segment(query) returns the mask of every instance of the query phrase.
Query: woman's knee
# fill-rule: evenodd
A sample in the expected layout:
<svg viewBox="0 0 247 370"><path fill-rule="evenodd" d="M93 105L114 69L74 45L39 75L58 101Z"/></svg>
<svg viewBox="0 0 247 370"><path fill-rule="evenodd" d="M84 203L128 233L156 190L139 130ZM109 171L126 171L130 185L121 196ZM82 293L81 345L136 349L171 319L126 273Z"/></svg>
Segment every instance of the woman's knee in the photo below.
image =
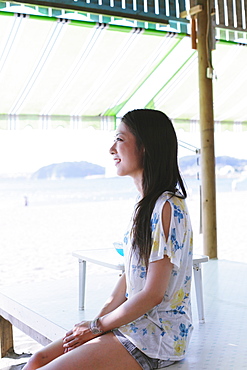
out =
<svg viewBox="0 0 247 370"><path fill-rule="evenodd" d="M45 354L41 350L32 355L27 363L24 367L23 370L34 370L38 369L46 364L46 358Z"/></svg>
<svg viewBox="0 0 247 370"><path fill-rule="evenodd" d="M40 350L35 353L29 360L27 364L23 369L24 370L35 370L40 368L51 362L53 360L63 354L64 352L62 339L58 339L60 340L55 341L44 347Z"/></svg>

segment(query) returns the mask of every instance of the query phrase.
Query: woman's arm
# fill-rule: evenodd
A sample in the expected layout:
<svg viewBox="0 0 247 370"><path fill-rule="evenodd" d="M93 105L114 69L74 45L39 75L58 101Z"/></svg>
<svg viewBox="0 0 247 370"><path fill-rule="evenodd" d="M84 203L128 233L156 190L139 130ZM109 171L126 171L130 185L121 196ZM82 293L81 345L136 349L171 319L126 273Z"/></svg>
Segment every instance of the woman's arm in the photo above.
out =
<svg viewBox="0 0 247 370"><path fill-rule="evenodd" d="M111 295L106 302L104 306L101 310L97 316L98 317L103 316L109 313L114 310L124 302L126 301L126 284L125 273L123 273L115 287Z"/></svg>
<svg viewBox="0 0 247 370"><path fill-rule="evenodd" d="M99 323L100 329L105 332L121 326L133 321L143 315L155 306L161 302L167 289L171 273L173 266L169 259L166 255L163 259L151 263L150 262L144 289L123 303L123 304L107 315L100 318Z"/></svg>

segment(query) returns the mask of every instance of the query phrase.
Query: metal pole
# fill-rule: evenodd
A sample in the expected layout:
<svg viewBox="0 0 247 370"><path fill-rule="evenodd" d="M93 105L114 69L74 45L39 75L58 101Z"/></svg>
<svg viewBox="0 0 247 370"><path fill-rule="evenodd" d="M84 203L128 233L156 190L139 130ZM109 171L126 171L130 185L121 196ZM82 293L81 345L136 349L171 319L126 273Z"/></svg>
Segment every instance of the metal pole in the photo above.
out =
<svg viewBox="0 0 247 370"><path fill-rule="evenodd" d="M211 49L209 43L209 32L211 28L210 9L207 8L210 6L210 1L200 0L200 3L203 7L202 11L197 15L197 46L198 54L199 76L200 113L201 152L201 168L202 190L202 216L203 244L204 254L208 255L211 258L217 258L217 239L216 216L216 197L215 174L214 130L213 94L212 79L211 56Z"/></svg>
<svg viewBox="0 0 247 370"><path fill-rule="evenodd" d="M85 293L86 275L86 261L84 260L79 259L79 310L84 310L85 300Z"/></svg>

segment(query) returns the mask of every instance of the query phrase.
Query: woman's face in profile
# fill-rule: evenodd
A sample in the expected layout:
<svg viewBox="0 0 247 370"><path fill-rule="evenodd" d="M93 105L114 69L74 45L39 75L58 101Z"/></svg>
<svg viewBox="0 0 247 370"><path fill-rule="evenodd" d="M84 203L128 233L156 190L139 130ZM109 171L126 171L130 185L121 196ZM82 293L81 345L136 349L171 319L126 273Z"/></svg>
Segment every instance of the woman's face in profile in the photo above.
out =
<svg viewBox="0 0 247 370"><path fill-rule="evenodd" d="M139 149L137 146L135 136L131 132L128 127L125 123L121 122L117 129L115 137L114 143L110 149L110 153L113 157L114 162L117 169L117 174L120 176L124 176L129 175L135 179L142 178L143 170L143 148Z"/></svg>

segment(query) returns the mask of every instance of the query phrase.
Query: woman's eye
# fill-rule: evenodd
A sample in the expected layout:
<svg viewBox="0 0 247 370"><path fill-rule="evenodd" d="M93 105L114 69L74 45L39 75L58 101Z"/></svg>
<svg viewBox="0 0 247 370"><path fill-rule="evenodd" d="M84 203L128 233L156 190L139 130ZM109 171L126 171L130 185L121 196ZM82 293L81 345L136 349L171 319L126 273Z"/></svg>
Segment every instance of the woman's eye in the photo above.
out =
<svg viewBox="0 0 247 370"><path fill-rule="evenodd" d="M123 141L120 137L116 137L114 141L114 142Z"/></svg>

